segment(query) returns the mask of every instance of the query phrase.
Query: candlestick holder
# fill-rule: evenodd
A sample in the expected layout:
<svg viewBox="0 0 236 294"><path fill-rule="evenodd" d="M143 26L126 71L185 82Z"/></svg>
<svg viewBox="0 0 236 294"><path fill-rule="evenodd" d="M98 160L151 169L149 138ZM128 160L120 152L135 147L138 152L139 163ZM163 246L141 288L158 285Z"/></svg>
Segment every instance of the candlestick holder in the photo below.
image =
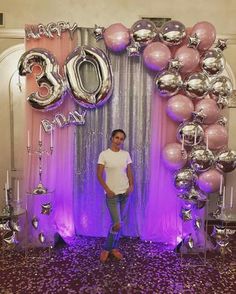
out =
<svg viewBox="0 0 236 294"><path fill-rule="evenodd" d="M53 149L54 149L51 145L50 148L48 150L45 148L43 146L42 140L39 140L38 143L38 148L36 149L32 149L31 146L27 146L27 151L29 155L36 154L38 157L38 163L39 161L38 168L39 182L37 186L30 192L28 193L35 195L45 194L48 192L48 188L42 183L42 176L43 172L42 163L42 159L44 155L48 155L48 156L53 154Z"/></svg>
<svg viewBox="0 0 236 294"><path fill-rule="evenodd" d="M6 194L6 205L4 206L2 211L4 215L9 216L11 216L14 212L14 208L12 204L12 200L11 198L12 192L12 188L8 188L6 191L4 187L4 190Z"/></svg>

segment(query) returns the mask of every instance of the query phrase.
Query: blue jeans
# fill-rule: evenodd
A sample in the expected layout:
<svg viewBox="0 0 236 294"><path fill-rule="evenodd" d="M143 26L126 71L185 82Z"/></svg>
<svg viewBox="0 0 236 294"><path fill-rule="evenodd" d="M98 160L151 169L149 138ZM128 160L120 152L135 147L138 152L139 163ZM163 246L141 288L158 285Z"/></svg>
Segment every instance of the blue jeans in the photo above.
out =
<svg viewBox="0 0 236 294"><path fill-rule="evenodd" d="M125 218L127 213L129 195L128 197L126 194L119 194L112 197L110 197L106 196L106 203L112 220L112 224L109 230L108 235L104 244L104 250L109 251L118 248L121 231L121 230L117 231L113 230L113 226L116 224L122 224Z"/></svg>

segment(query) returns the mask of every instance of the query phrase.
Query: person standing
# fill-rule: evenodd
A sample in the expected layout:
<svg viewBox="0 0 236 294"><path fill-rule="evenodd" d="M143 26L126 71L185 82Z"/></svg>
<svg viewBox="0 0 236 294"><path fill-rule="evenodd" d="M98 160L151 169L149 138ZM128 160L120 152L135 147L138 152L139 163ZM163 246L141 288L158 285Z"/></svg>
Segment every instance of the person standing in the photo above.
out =
<svg viewBox="0 0 236 294"><path fill-rule="evenodd" d="M111 147L101 152L98 159L97 170L97 177L99 182L104 189L106 196L106 203L111 216L112 224L110 228L99 259L104 263L108 260L110 254L119 260L123 258L123 256L119 249L119 241L122 224L127 212L129 196L133 191L133 176L131 166L132 161L129 152L122 149L123 144L126 137L125 132L121 129L117 129L112 132L111 139ZM105 173L105 181L104 178L104 171Z"/></svg>

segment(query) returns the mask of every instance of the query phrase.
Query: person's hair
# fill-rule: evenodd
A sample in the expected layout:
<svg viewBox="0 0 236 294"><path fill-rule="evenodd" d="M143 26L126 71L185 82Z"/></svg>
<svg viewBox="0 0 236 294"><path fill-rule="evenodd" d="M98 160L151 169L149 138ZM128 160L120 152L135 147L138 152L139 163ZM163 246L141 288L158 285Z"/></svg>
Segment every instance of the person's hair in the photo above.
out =
<svg viewBox="0 0 236 294"><path fill-rule="evenodd" d="M116 134L120 132L121 133L125 136L123 137L126 138L126 133L121 129L116 129L112 131L111 138L113 138Z"/></svg>

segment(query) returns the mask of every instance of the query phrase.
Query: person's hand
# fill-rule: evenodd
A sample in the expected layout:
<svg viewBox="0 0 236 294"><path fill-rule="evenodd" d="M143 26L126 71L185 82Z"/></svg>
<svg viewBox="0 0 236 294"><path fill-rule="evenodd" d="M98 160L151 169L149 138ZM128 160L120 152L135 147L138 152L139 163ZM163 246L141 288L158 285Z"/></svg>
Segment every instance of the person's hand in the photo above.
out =
<svg viewBox="0 0 236 294"><path fill-rule="evenodd" d="M129 194L133 192L134 188L132 184L131 187L130 185L128 189L127 189L125 194L128 196Z"/></svg>
<svg viewBox="0 0 236 294"><path fill-rule="evenodd" d="M112 190L108 189L106 192L106 193L108 197L112 197L116 195L115 194Z"/></svg>

